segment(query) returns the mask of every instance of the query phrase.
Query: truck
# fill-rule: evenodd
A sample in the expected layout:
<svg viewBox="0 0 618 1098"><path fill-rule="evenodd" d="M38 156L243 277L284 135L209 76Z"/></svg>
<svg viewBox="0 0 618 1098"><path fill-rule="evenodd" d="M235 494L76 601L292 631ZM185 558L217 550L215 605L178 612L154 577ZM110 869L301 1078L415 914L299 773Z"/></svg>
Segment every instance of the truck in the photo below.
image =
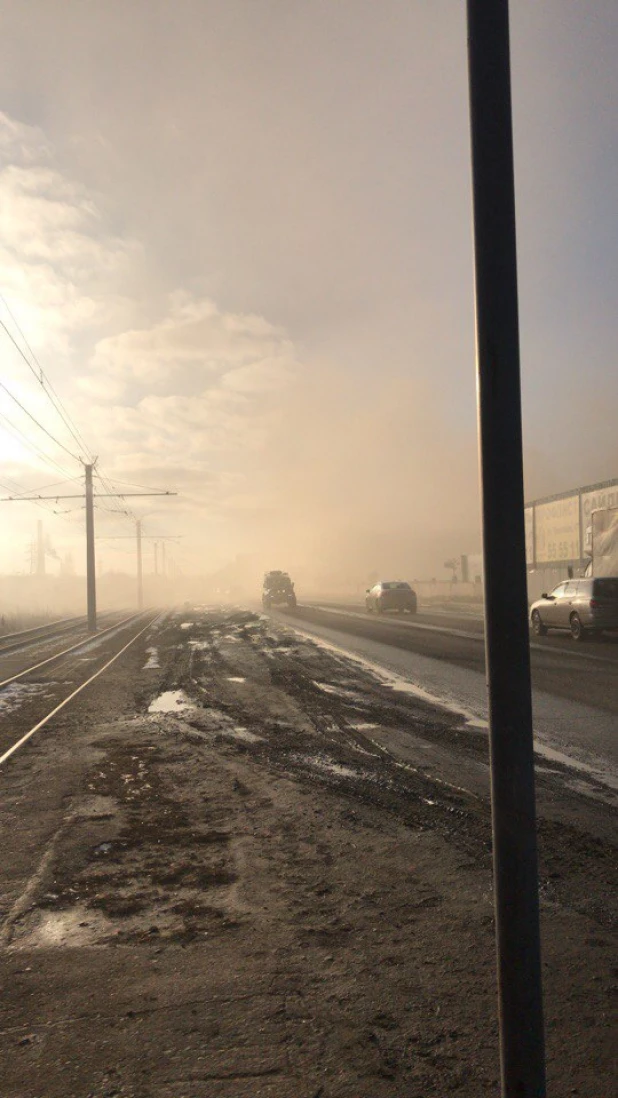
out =
<svg viewBox="0 0 618 1098"><path fill-rule="evenodd" d="M584 552L590 558L585 571L585 576L602 577L618 577L618 507L598 508L591 512L591 523L585 532Z"/></svg>
<svg viewBox="0 0 618 1098"><path fill-rule="evenodd" d="M296 607L297 601L293 583L288 573L280 570L266 572L264 577L262 595L262 604L265 609L269 609L274 605L284 605L291 609Z"/></svg>

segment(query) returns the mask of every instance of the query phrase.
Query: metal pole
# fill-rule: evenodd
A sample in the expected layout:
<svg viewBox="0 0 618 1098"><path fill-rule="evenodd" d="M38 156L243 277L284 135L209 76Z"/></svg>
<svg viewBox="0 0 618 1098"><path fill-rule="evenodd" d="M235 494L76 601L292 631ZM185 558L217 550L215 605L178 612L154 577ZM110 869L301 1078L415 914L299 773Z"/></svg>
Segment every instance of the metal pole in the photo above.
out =
<svg viewBox="0 0 618 1098"><path fill-rule="evenodd" d="M137 600L138 610L143 610L143 573L142 550L142 525L141 520L136 520L137 546Z"/></svg>
<svg viewBox="0 0 618 1098"><path fill-rule="evenodd" d="M502 1092L503 1098L542 1098L546 1095L542 1004L532 722L526 576L514 186L509 44L508 0L467 0L475 260L477 361L485 587L486 652L489 694L491 779Z"/></svg>
<svg viewBox="0 0 618 1098"><path fill-rule="evenodd" d="M158 576L158 542L154 542L154 572L155 576Z"/></svg>
<svg viewBox="0 0 618 1098"><path fill-rule="evenodd" d="M166 575L166 545L165 541L162 541L161 546L161 553L162 557L161 564L161 571L164 578Z"/></svg>
<svg viewBox="0 0 618 1098"><path fill-rule="evenodd" d="M96 606L96 583L94 525L93 478L93 464L85 464L86 510L86 555L87 577L87 606L88 626L89 632L96 632L97 627Z"/></svg>

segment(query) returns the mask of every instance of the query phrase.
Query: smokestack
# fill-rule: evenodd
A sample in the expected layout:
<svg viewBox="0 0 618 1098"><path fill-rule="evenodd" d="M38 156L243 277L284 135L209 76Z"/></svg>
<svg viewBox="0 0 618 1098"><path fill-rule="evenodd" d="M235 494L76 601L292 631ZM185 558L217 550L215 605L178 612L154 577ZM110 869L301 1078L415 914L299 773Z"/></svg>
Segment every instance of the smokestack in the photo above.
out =
<svg viewBox="0 0 618 1098"><path fill-rule="evenodd" d="M42 520L38 520L37 525L37 544L36 567L36 573L39 577L45 575L45 550L43 528Z"/></svg>

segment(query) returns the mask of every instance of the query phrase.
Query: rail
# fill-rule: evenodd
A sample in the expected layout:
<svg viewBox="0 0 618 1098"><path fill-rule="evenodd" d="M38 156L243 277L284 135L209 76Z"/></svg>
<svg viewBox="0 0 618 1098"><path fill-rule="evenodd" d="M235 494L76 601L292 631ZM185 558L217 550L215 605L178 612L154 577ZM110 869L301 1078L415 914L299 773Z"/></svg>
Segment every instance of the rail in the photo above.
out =
<svg viewBox="0 0 618 1098"><path fill-rule="evenodd" d="M95 634L88 635L75 644L33 665L14 674L0 682L0 689L62 658L90 644L96 644L98 640L130 623L143 617L145 613L149 613L153 611L142 611L118 622Z"/></svg>
<svg viewBox="0 0 618 1098"><path fill-rule="evenodd" d="M117 652L100 668L81 684L22 736L0 756L0 766L4 764L9 758L56 715L93 682L97 679L129 649L142 635L148 631L161 615L160 612L156 612L152 618ZM97 638L90 638L89 643L114 629L119 629L118 625L97 634ZM145 616L141 613L125 620L125 624L130 621ZM152 610L145 612L152 614Z"/></svg>
<svg viewBox="0 0 618 1098"><path fill-rule="evenodd" d="M71 618L61 619L25 630L0 636L0 656L23 648L42 640L59 636L76 628L80 625L87 626L87 618L84 614ZM119 611L108 611L103 616L108 617L112 614L123 613Z"/></svg>

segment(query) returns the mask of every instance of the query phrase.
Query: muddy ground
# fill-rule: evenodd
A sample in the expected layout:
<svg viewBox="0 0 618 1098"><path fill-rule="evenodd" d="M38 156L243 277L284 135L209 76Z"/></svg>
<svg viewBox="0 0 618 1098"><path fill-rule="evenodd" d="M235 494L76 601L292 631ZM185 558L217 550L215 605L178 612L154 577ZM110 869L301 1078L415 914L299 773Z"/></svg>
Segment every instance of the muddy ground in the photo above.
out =
<svg viewBox="0 0 618 1098"><path fill-rule="evenodd" d="M372 1098L455 1094L467 1098L499 1094L489 811L486 799L442 783L426 771L420 746L418 766L403 765L383 747L385 730L474 759L487 750L485 740L462 723L274 622L250 612L210 610L165 620L97 682L68 715L33 739L3 770L2 983L0 1018L3 1098L271 1098ZM614 1091L611 998L616 989L614 918L616 862L608 837L616 815L605 804L593 818L583 802L563 802L560 773L545 776L540 792L541 883L549 1094L609 1097Z"/></svg>

